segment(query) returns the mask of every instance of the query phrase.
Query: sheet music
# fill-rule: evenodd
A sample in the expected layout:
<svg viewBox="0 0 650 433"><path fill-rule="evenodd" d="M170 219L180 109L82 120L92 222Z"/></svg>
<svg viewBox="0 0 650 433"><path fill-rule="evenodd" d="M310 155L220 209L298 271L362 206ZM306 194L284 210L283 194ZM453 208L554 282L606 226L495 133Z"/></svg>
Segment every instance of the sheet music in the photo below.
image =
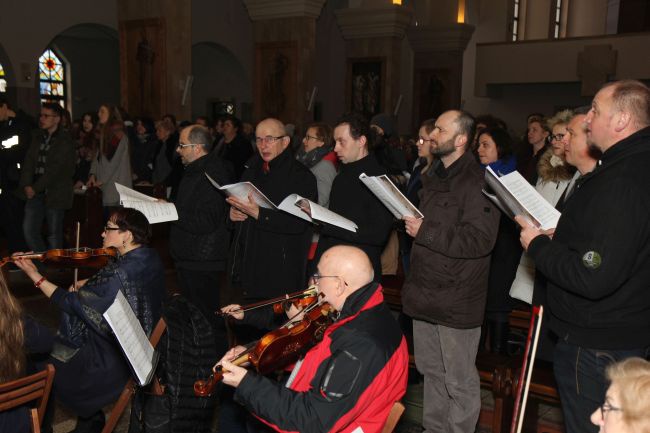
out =
<svg viewBox="0 0 650 433"><path fill-rule="evenodd" d="M358 227L354 222L324 207L297 194L291 194L284 199L280 204L278 208L286 212L311 222L315 220L331 224L352 232L356 232ZM304 207L307 211L303 210Z"/></svg>
<svg viewBox="0 0 650 433"><path fill-rule="evenodd" d="M113 331L133 370L136 375L139 384L143 386L149 383L153 375L158 356L146 335L141 325L122 292L118 290L117 295L113 303L103 315Z"/></svg>
<svg viewBox="0 0 650 433"><path fill-rule="evenodd" d="M386 175L376 176L367 176L364 172L358 177L388 209L397 219L401 219L405 216L409 216L415 218L424 218L424 216L402 193L392 182Z"/></svg>
<svg viewBox="0 0 650 433"><path fill-rule="evenodd" d="M496 175L492 169L487 167L485 177L486 181L493 189L500 201L510 210L509 214L528 216L534 224L545 230L556 228L561 213L556 209L537 192L533 186L529 184L523 176L516 171L500 177Z"/></svg>
<svg viewBox="0 0 650 433"><path fill-rule="evenodd" d="M250 182L243 182L222 186L219 184L206 173L204 173L213 186L222 191L228 196L233 196L243 200L247 200L249 193L252 193L253 199L259 207L270 209L277 209L277 207L258 189Z"/></svg>
<svg viewBox="0 0 650 433"><path fill-rule="evenodd" d="M120 197L120 204L124 207L133 208L138 210L143 213L151 224L178 220L178 214L174 203L161 202L156 199L124 186L116 182L115 185Z"/></svg>

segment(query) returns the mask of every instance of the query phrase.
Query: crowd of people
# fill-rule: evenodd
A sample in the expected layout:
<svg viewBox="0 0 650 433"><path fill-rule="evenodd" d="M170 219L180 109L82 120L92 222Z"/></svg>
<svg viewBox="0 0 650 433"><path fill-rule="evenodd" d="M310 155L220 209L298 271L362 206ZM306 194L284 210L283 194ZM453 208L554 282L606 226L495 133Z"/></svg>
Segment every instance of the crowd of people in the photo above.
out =
<svg viewBox="0 0 650 433"><path fill-rule="evenodd" d="M158 199L175 203L179 219L170 223L169 247L181 293L202 312L213 328L216 346L225 353L225 322L215 311L230 317L240 344L258 337L282 322L269 311L242 314L242 307L312 285L333 309L332 325L280 382L232 364L244 348L239 346L226 352L219 364L225 369L221 394L220 431L381 431L392 406L407 391L408 351L402 330L383 300L381 281L388 261L399 262L403 271L402 310L412 321L414 360L424 383L422 426L426 432L473 432L482 406L475 360L479 349L510 355L508 319L514 306L543 305L546 312L538 357L553 362L567 432L614 431L650 431L650 295L649 171L650 157L650 89L638 81L626 80L603 85L590 106L560 111L549 117L531 113L524 136L517 137L502 120L451 109L421 123L415 140L398 136L393 117L381 113L369 120L356 113L342 115L334 124L309 124L301 141L279 119L265 118L254 128L227 114L213 124L205 117L179 124L171 114L158 121L130 117L122 109L106 104L72 123L58 104L43 104L38 127L32 131L26 116L0 99L0 139L18 135L22 144L1 150L2 216L10 252L62 248L63 213L71 207L73 190L100 187L107 221L103 234L104 246L117 248L119 258L68 292L49 282L29 260L16 256L15 263L65 314L56 337L24 318L25 335L7 342L24 346L0 374L7 381L25 372L23 353L38 345L57 369L54 396L79 416L77 432L101 430L104 405L115 399L129 373L101 315L121 289L148 333L160 315L164 286L162 265L156 252L147 246L151 230L143 214L120 206L115 184L153 186ZM563 212L555 229L543 231L522 214L513 220L484 196L486 168L501 176L518 171L548 203ZM318 226L280 210L262 206L254 195L226 197L210 183L205 174L221 185L249 181L276 205L292 193L310 199L358 225L354 233L326 223ZM387 175L425 217L397 219L358 178L363 173L370 176ZM73 381L72 375L86 362L98 368ZM86 384L97 382L102 395L86 394ZM303 318L293 307L287 310L291 322ZM6 313L17 315L14 301Z"/></svg>

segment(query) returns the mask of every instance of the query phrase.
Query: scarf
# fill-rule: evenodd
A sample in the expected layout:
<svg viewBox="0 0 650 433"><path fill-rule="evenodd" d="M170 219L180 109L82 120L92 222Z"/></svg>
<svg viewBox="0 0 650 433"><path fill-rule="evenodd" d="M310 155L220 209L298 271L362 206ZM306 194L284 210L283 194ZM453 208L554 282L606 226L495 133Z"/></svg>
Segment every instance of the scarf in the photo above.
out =
<svg viewBox="0 0 650 433"><path fill-rule="evenodd" d="M308 168L312 167L322 160L322 158L334 149L330 146L324 145L311 150L312 151L306 152L302 146L299 150L296 155L296 159Z"/></svg>

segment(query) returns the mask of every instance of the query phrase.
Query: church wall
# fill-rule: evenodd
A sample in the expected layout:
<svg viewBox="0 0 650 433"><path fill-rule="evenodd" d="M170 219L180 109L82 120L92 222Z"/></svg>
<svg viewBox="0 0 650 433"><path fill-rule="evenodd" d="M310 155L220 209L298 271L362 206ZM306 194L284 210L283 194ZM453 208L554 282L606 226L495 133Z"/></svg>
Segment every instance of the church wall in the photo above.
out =
<svg viewBox="0 0 650 433"><path fill-rule="evenodd" d="M244 108L252 103L253 55L253 35L252 24L246 8L241 0L192 0L192 72L194 79L192 94L192 114L193 118L199 115L211 115L207 108L211 99L232 97L236 102L236 116L248 116Z"/></svg>
<svg viewBox="0 0 650 433"><path fill-rule="evenodd" d="M37 113L39 108L37 66L38 58L53 38L71 26L82 23L95 23L104 25L117 30L117 22L116 5L114 1L66 0L65 7L53 7L48 3L36 0L4 0L3 5L3 13L0 19L0 37L11 68L14 73L9 79L8 85L12 87L11 94L21 108L33 114Z"/></svg>
<svg viewBox="0 0 650 433"><path fill-rule="evenodd" d="M117 39L84 39L62 36L57 36L52 43L72 66L68 72L70 82L69 91L72 96L70 108L73 118L80 118L83 113L89 111L96 112L102 103L107 103L115 105L120 103L119 60L119 45Z"/></svg>

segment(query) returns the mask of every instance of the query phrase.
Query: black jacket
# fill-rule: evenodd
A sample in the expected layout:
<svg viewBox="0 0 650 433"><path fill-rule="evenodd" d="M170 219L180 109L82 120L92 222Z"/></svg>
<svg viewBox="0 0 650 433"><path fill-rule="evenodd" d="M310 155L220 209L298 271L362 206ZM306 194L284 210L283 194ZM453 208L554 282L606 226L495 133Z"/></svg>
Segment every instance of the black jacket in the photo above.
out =
<svg viewBox="0 0 650 433"><path fill-rule="evenodd" d="M650 206L650 126L613 145L603 154L599 165L576 183L575 190L566 203L552 240L545 236L538 236L530 243L528 252L535 261L536 269L548 279L548 296L549 325L562 339L580 346L596 349L635 349L650 346Z"/></svg>
<svg viewBox="0 0 650 433"><path fill-rule="evenodd" d="M357 161L341 165L340 171L333 181L330 196L329 209L334 212L356 223L359 228L356 233L330 225L325 225L321 231L315 261L317 263L321 255L332 246L344 244L359 247L368 255L373 265L375 276L375 281L379 281L381 274L381 253L386 243L392 227L393 216L388 210L364 184L359 178L360 173L364 173L369 176L376 176L386 174L385 170L377 161L374 155L371 154Z"/></svg>
<svg viewBox="0 0 650 433"><path fill-rule="evenodd" d="M306 266L308 250L311 242L312 227L309 222L279 210L260 208L259 219L248 218L244 221L235 223L235 236L232 249L233 261L230 271L233 282L241 284L246 298L269 298L304 288L306 277ZM257 154L251 159L249 167L244 171L241 181L248 181L255 185L267 198L277 205L288 195L295 193L317 203L317 189L315 176L303 165L295 159L288 148L270 162L270 172L265 174L262 169L262 158Z"/></svg>
<svg viewBox="0 0 650 433"><path fill-rule="evenodd" d="M232 168L230 164L213 154L208 154L187 165L180 181L175 201L179 219L172 224L170 232L170 251L177 267L193 270L223 270L227 259L229 243L229 238L226 224L227 220L227 208L223 194L213 187L205 175L206 171L216 181L222 184L228 184L232 178Z"/></svg>

